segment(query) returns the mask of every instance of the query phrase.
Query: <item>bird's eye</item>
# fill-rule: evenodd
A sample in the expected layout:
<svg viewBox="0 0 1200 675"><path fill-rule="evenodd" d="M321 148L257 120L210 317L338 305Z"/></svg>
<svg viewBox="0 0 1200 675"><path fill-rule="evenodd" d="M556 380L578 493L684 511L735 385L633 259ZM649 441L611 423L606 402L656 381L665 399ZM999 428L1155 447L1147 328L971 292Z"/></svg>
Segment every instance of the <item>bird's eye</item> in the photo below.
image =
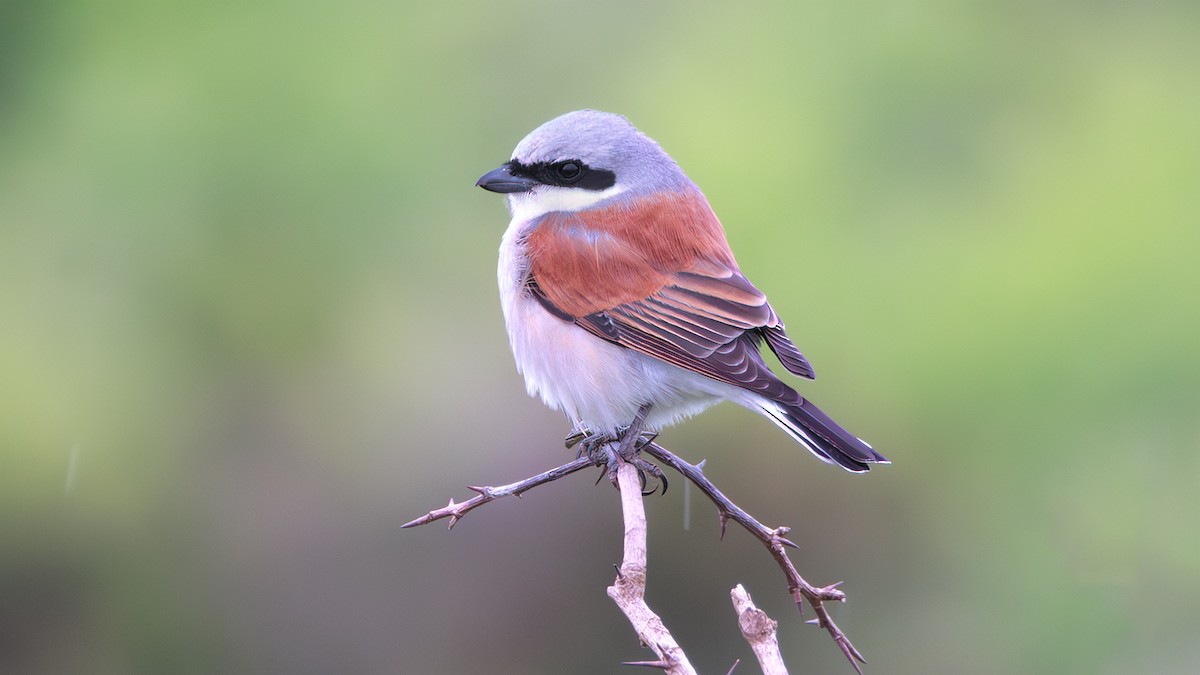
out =
<svg viewBox="0 0 1200 675"><path fill-rule="evenodd" d="M574 162L564 162L556 166L556 173L563 179L569 181L573 180L579 177L582 170L579 164Z"/></svg>

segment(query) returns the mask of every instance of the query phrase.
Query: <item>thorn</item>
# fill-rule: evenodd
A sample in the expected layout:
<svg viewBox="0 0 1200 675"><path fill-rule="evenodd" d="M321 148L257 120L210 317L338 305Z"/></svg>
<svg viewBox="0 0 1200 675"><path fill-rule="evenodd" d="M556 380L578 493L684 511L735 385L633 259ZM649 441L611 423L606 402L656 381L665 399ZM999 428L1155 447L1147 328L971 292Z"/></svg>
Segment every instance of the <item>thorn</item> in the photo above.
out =
<svg viewBox="0 0 1200 675"><path fill-rule="evenodd" d="M826 600L831 599L837 600L841 602L845 602L845 593L838 588L845 582L839 581L819 589L821 594Z"/></svg>
<svg viewBox="0 0 1200 675"><path fill-rule="evenodd" d="M622 581L624 580L624 576L618 564L613 564L613 567L617 575L618 580Z"/></svg>
<svg viewBox="0 0 1200 675"><path fill-rule="evenodd" d="M784 538L778 538L777 541L783 545L792 548L797 549L801 548L797 544L788 539Z"/></svg>
<svg viewBox="0 0 1200 675"><path fill-rule="evenodd" d="M696 469L702 473L705 465L707 461L707 459L703 459L695 465Z"/></svg>
<svg viewBox="0 0 1200 675"><path fill-rule="evenodd" d="M719 540L723 541L726 531L726 527L729 517L727 513L723 510L719 511L720 533Z"/></svg>
<svg viewBox="0 0 1200 675"><path fill-rule="evenodd" d="M450 516L450 519L448 525L448 531L452 530L455 525L460 520L461 516L457 515Z"/></svg>
<svg viewBox="0 0 1200 675"><path fill-rule="evenodd" d="M859 662L866 663L865 659L862 659L861 655L848 642L839 640L838 643L840 648L855 670L858 675L862 675L862 671L859 665Z"/></svg>
<svg viewBox="0 0 1200 675"><path fill-rule="evenodd" d="M727 673L726 675L731 675L740 663L740 659L735 659L735 660L731 667Z"/></svg>
<svg viewBox="0 0 1200 675"><path fill-rule="evenodd" d="M807 624L819 626L820 624L820 620L816 618L808 620L805 621L806 625Z"/></svg>
<svg viewBox="0 0 1200 675"><path fill-rule="evenodd" d="M485 487L468 485L466 487L470 490L482 495L485 494L488 489L489 488Z"/></svg>
<svg viewBox="0 0 1200 675"><path fill-rule="evenodd" d="M631 666L637 666L655 668L666 670L670 668L671 664L663 660L657 661L622 662L622 665Z"/></svg>
<svg viewBox="0 0 1200 675"><path fill-rule="evenodd" d="M845 648L842 650L849 655L854 657L854 659L864 664L868 662L866 660L862 655L849 641L843 634L843 637L838 641L840 646L844 643Z"/></svg>

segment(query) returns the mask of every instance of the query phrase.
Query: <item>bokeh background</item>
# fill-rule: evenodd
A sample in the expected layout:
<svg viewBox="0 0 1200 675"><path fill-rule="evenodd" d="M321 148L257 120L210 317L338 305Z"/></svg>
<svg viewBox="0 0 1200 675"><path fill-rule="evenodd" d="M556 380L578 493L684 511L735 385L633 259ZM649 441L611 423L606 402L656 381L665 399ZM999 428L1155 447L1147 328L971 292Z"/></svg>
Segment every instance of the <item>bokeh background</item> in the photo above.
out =
<svg viewBox="0 0 1200 675"><path fill-rule="evenodd" d="M588 472L474 513L448 534L442 524L402 532L397 526L477 484L510 482L564 462L565 420L526 396L507 349L494 280L496 248L508 218L500 198L472 187L536 124L584 106L621 112L659 141L707 192L748 275L766 292L820 376L801 390L895 461L861 477L816 462L760 417L725 405L662 436L767 523L792 525L803 545L795 561L813 583L845 580L850 601L834 613L869 660L868 673L1194 673L1200 665L1200 46L1200 6L1189 2L399 2L62 2L0 5L0 673L610 673L649 656L604 592L621 552L617 493ZM757 672L737 631L727 592L741 582L775 619L793 673L850 673L830 639L798 617L768 556L739 530L718 541L714 510L676 480L665 497L650 498L650 598L703 673Z"/></svg>

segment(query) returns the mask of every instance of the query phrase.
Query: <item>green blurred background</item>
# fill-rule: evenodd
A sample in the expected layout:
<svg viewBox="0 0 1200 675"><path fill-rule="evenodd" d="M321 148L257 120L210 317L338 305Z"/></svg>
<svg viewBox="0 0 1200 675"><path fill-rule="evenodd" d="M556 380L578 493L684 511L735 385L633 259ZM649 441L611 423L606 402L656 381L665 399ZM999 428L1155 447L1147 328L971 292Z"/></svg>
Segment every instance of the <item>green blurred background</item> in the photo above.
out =
<svg viewBox="0 0 1200 675"><path fill-rule="evenodd" d="M496 246L508 219L500 198L472 187L536 124L585 106L620 112L660 142L708 194L748 275L766 292L821 378L800 388L895 462L859 477L816 462L760 417L723 405L661 437L767 523L792 525L804 543L796 564L815 584L845 579L850 601L833 611L877 673L1195 673L1200 662L1200 46L1200 7L1191 2L913 2L828 3L536 2L11 2L0 5L0 673L611 673L648 655L604 592L620 554L620 511L614 490L581 474L471 514L449 536L441 524L401 532L398 525L476 484L511 482L564 461L565 420L526 396L507 349L494 280ZM740 581L776 620L793 673L850 673L830 639L798 617L768 556L741 531L719 542L713 510L693 493L687 530L682 479L650 501L650 598L703 673L757 672L737 631L727 591Z"/></svg>

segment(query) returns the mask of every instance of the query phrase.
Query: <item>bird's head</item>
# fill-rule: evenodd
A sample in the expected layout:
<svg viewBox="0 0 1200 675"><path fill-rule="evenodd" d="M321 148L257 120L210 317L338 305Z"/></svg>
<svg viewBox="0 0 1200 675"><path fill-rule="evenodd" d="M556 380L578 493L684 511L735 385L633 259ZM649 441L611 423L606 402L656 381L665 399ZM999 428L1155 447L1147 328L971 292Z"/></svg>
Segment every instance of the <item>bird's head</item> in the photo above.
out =
<svg viewBox="0 0 1200 675"><path fill-rule="evenodd" d="M592 110L581 110L565 114L547 122L530 133L517 145L510 161L481 177L476 184L487 190L508 195L509 206L515 218L528 220L552 211L578 211L667 190L678 190L694 186L665 151L654 141L639 131L623 116Z"/></svg>

